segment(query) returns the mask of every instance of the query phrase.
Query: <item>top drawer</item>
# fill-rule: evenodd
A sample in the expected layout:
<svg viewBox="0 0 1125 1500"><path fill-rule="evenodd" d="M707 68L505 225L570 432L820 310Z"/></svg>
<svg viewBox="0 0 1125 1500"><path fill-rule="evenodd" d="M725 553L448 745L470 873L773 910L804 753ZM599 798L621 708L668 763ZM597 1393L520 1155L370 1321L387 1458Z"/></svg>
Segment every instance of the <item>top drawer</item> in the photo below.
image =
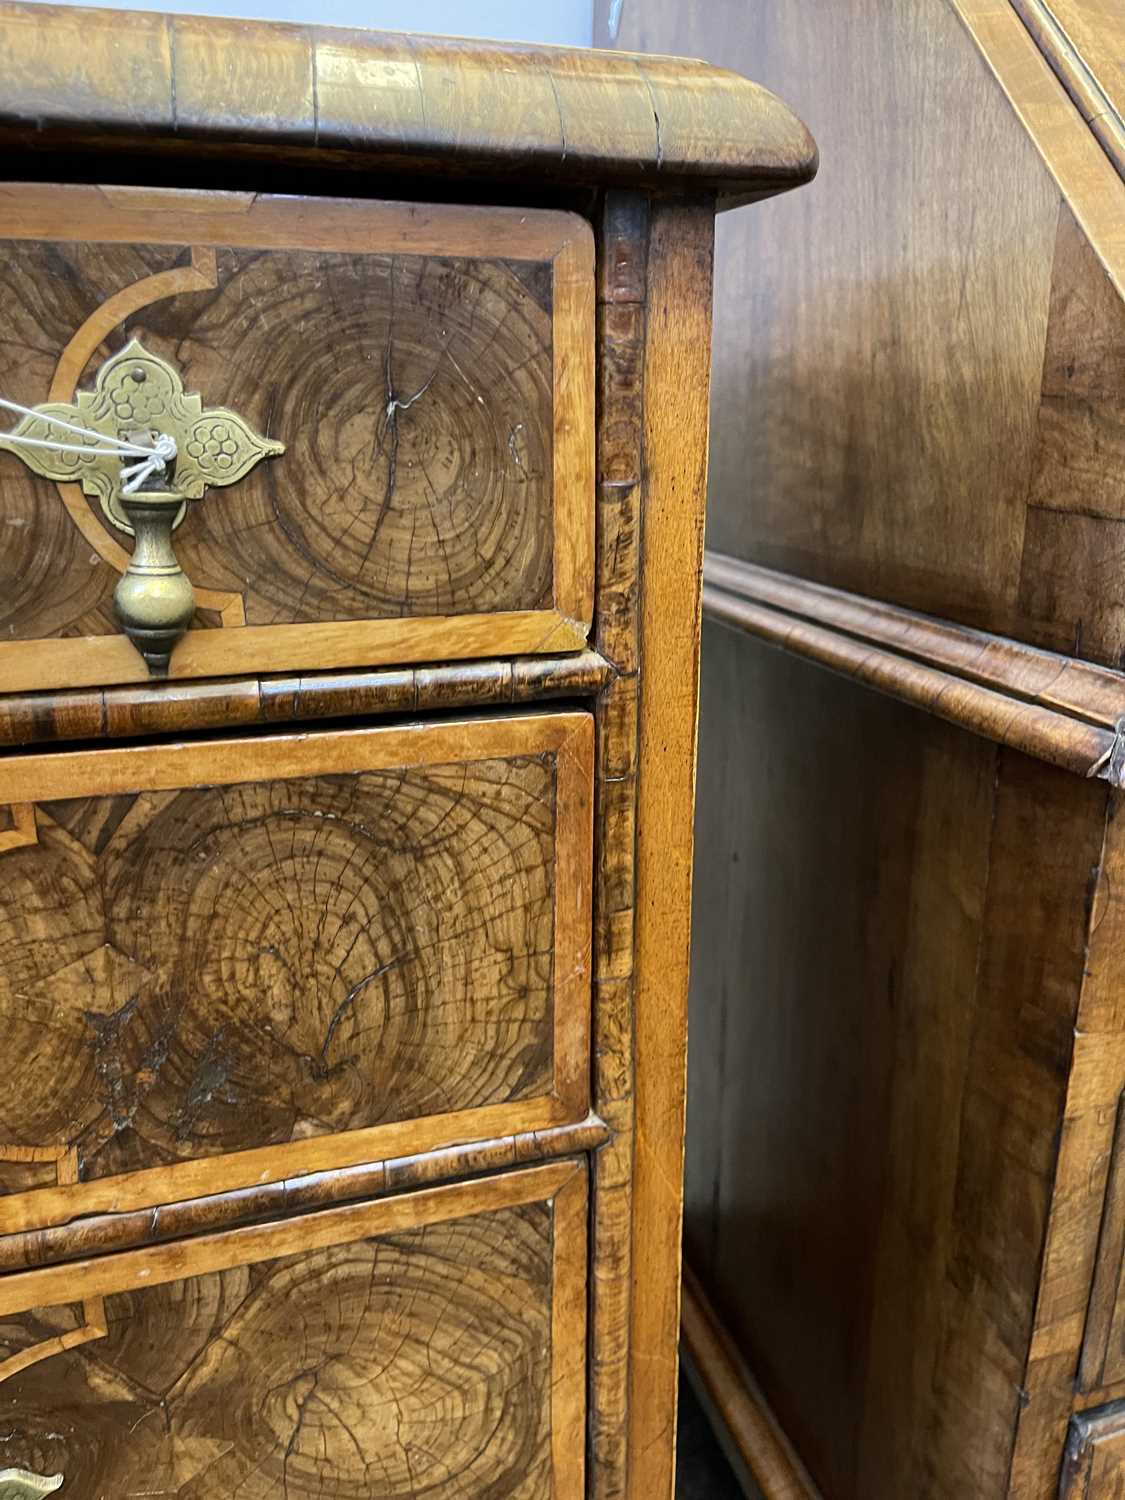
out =
<svg viewBox="0 0 1125 1500"><path fill-rule="evenodd" d="M182 444L166 490L197 460L210 464L215 486L187 504L171 545L195 591L195 621L171 656L170 676L182 677L580 649L591 618L593 530L593 249L590 228L576 216L556 212L86 187L11 185L1 188L0 397L27 407L74 405L112 443L168 424L164 373L144 355L170 366L195 414L223 407L285 452L261 458L233 484L214 465L230 461L215 423ZM27 445L0 455L0 692L144 680L148 668L115 619L113 593L132 551L131 532L90 473L112 461L86 456L92 440L39 424L24 434L74 442L83 452L68 454ZM135 339L138 364L97 378Z"/></svg>

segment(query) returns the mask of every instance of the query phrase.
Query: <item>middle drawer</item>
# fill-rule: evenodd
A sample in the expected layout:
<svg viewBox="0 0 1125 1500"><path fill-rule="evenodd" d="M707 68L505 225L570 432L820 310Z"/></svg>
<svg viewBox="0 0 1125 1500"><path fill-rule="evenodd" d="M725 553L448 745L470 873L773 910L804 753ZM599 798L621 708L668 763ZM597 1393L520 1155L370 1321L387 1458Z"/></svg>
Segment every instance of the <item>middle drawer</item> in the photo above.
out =
<svg viewBox="0 0 1125 1500"><path fill-rule="evenodd" d="M30 1229L85 1213L131 1208L581 1119L588 1109L592 731L588 714L559 713L200 743L12 757L0 765L0 1023L9 1086L0 1098L0 1233Z"/></svg>

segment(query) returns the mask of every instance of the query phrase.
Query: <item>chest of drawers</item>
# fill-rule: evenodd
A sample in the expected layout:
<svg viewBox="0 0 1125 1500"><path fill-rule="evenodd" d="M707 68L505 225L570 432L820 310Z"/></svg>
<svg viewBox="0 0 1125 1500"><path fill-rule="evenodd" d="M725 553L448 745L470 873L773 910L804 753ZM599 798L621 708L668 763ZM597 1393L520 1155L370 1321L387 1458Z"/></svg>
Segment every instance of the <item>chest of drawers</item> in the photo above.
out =
<svg viewBox="0 0 1125 1500"><path fill-rule="evenodd" d="M714 212L799 185L815 171L815 147L797 120L764 89L700 64L163 16L1 5L0 396L16 407L0 444L0 1020L0 1491L7 1495L265 1497L636 1497L670 1493L674 1426L691 821Z"/></svg>

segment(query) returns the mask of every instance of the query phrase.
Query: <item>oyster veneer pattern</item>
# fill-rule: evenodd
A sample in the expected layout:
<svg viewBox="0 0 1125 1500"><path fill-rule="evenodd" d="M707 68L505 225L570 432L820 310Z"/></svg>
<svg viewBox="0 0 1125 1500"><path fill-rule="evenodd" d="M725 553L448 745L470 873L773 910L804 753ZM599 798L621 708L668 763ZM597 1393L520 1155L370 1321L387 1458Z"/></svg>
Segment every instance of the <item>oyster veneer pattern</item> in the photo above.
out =
<svg viewBox="0 0 1125 1500"><path fill-rule="evenodd" d="M551 1083L555 838L555 757L544 755L46 802L37 806L38 843L6 853L0 890L0 1013L8 1065L21 1084L0 1107L0 1139L24 1146L73 1146L85 1178L543 1094ZM8 1166L9 1187L32 1185L24 1168Z"/></svg>
<svg viewBox="0 0 1125 1500"><path fill-rule="evenodd" d="M457 257L220 248L214 256L216 286L163 298L127 317L110 342L116 352L135 337L176 367L187 390L200 392L206 407L233 407L253 427L285 442L284 471L253 474L191 513L177 531L176 546L186 572L203 588L243 596L245 623L254 625L540 607L551 599L552 356L550 264ZM10 331L0 352L0 392L27 402L45 399L54 364L78 325L121 289L184 264L184 247L2 242L0 314ZM4 459L5 512L13 537L3 556L3 627L9 639L117 632L110 601L117 574L105 561L96 566L50 482Z"/></svg>
<svg viewBox="0 0 1125 1500"><path fill-rule="evenodd" d="M401 1500L433 1494L452 1500L580 1500L586 1169L571 1162L268 1226L247 1236L210 1236L198 1242L205 1270L182 1276L175 1246L101 1259L98 1276L116 1289L105 1296L102 1336L69 1348L56 1343L82 1326L82 1306L53 1302L20 1308L19 1295L59 1289L36 1272L22 1279L0 1315L0 1376L7 1417L0 1432L0 1465L63 1475L72 1500L144 1492L202 1500L206 1496L300 1500Z"/></svg>

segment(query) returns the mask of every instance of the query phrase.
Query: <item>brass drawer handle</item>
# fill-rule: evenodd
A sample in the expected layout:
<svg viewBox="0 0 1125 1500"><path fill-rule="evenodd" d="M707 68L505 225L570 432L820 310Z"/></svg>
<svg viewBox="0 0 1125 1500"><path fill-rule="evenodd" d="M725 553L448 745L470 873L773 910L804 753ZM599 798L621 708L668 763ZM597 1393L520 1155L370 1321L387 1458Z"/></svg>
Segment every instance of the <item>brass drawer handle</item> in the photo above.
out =
<svg viewBox="0 0 1125 1500"><path fill-rule="evenodd" d="M41 1476L21 1469L9 1468L0 1470L0 1500L30 1500L47 1495L59 1489L64 1481L64 1475Z"/></svg>
<svg viewBox="0 0 1125 1500"><path fill-rule="evenodd" d="M261 459L284 453L284 444L256 433L236 412L225 408L204 409L200 394L185 392L178 370L134 340L98 368L93 391L79 391L74 404L48 403L29 409L12 432L0 435L0 449L14 453L34 472L57 483L78 482L86 495L98 498L108 522L137 538L132 558L114 594L115 608L123 629L145 659L152 675L166 675L172 650L190 624L195 608L194 590L175 556L171 534L185 516L188 502L201 499L207 488L229 486L245 476Z"/></svg>
<svg viewBox="0 0 1125 1500"><path fill-rule="evenodd" d="M193 586L176 558L171 535L183 505L183 496L173 491L141 491L121 495L119 503L135 535L135 545L128 567L114 590L115 611L124 631L145 659L151 675L166 676L172 650L188 628L196 610Z"/></svg>

